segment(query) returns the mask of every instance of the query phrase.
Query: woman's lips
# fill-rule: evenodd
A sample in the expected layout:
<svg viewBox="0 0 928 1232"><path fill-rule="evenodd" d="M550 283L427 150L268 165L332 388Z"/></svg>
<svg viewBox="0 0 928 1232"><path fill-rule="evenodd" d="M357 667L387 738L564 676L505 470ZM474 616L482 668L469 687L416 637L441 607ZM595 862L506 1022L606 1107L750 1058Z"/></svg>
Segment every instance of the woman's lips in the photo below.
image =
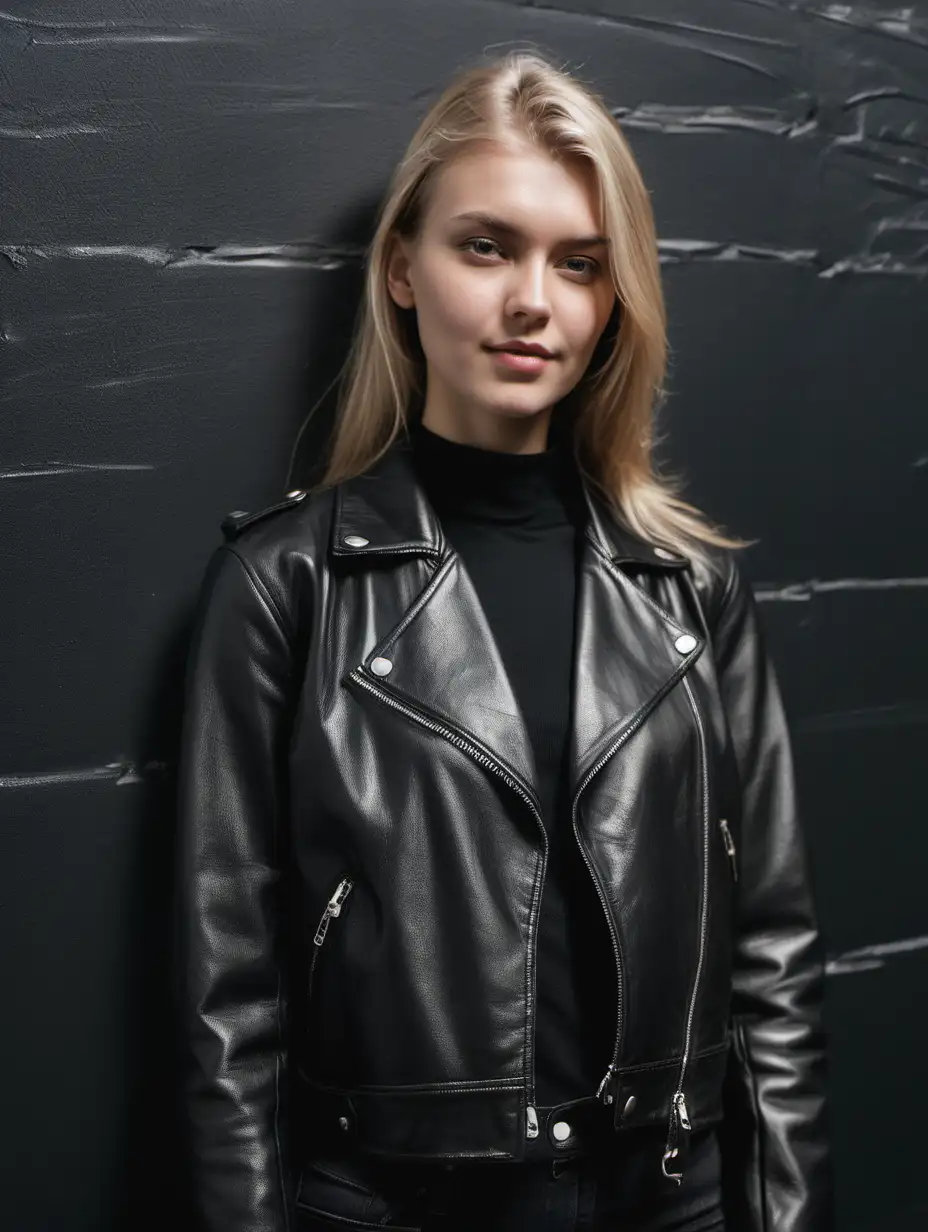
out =
<svg viewBox="0 0 928 1232"><path fill-rule="evenodd" d="M550 362L550 358L538 355L491 348L490 353L499 362L510 370L529 373L538 373Z"/></svg>

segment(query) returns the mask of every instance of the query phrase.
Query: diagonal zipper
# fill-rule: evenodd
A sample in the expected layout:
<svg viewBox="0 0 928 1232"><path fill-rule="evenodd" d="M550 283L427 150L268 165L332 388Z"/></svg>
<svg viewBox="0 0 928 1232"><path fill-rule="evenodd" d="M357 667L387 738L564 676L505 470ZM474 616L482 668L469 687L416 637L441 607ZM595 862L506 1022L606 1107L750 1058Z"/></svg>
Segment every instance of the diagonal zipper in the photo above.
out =
<svg viewBox="0 0 928 1232"><path fill-rule="evenodd" d="M543 850L540 874L535 876L529 919L530 953L528 1010L530 1027L527 1044L529 1080L528 1103L526 1110L526 1138L538 1138L538 1122L535 1106L534 1038L535 1032L535 996L537 936L536 926L548 855L548 840L540 812L532 796L510 773L476 744L445 724L397 700L388 693L372 684L359 668L348 672L348 678L385 704L403 713L420 725L438 733L506 782L528 806L536 819L542 838Z"/></svg>
<svg viewBox="0 0 928 1232"><path fill-rule="evenodd" d="M709 795L706 739L703 721L688 680L684 679L683 683L697 723L702 787L702 867L699 944L697 966L688 1008L683 1053L677 1087L673 1097L666 1147L662 1159L663 1174L681 1185L683 1177L681 1160L685 1136L691 1129L683 1087L691 1050L693 1021L704 961L708 912L709 826ZM669 1170L670 1161L677 1161L677 1171Z"/></svg>

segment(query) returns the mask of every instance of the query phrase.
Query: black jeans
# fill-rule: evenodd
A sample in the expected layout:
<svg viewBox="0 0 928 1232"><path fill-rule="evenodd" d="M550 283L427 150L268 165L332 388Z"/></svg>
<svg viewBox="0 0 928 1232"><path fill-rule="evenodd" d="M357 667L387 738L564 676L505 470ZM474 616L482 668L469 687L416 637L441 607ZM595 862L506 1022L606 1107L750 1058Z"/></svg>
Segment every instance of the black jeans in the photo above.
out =
<svg viewBox="0 0 928 1232"><path fill-rule="evenodd" d="M578 1159L513 1163L481 1160L460 1163L449 1169L437 1163L428 1165L316 1161L301 1175L298 1212L301 1232L330 1232L388 1227L413 1232L723 1232L725 1226L721 1207L719 1146L714 1129L693 1133L681 1186L664 1178L660 1167L662 1136L643 1131L624 1143Z"/></svg>

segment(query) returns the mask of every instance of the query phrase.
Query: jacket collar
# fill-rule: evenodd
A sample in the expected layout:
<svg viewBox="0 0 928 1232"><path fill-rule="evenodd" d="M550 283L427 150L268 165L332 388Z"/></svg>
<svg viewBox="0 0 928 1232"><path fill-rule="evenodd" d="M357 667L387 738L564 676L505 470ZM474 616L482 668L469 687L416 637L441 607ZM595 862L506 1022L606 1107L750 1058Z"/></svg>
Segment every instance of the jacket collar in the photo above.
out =
<svg viewBox="0 0 928 1232"><path fill-rule="evenodd" d="M409 439L400 434L373 468L336 486L330 551L336 556L366 557L392 553L416 553L440 558L447 549L440 522L416 476ZM684 569L689 563L688 557L649 542L629 528L584 479L581 484L589 515L585 534L597 549L614 564L639 564L670 571Z"/></svg>
<svg viewBox="0 0 928 1232"><path fill-rule="evenodd" d="M400 711L410 709L436 731L503 768L537 806L537 770L527 727L498 647L467 572L443 534L440 523L415 476L408 438L402 437L365 474L337 485L330 550L335 556L373 559L387 553L432 558L437 566L420 575L421 589L415 586L374 645L367 645L363 662L345 678L387 699ZM568 773L573 790L578 792L698 658L706 643L641 588L618 564L643 565L664 571L685 569L688 559L674 554L665 556L618 521L584 486L590 514L579 560Z"/></svg>

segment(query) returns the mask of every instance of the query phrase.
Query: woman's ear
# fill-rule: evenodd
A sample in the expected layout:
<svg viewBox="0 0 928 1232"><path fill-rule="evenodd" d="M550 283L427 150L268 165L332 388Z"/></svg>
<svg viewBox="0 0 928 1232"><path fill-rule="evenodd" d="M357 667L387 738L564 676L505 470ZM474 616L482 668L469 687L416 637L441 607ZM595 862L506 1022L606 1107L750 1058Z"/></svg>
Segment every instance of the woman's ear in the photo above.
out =
<svg viewBox="0 0 928 1232"><path fill-rule="evenodd" d="M407 243L401 236L393 236L391 248L386 265L388 290L395 303L400 307L406 309L414 308L415 302L413 288L409 277L410 263Z"/></svg>

